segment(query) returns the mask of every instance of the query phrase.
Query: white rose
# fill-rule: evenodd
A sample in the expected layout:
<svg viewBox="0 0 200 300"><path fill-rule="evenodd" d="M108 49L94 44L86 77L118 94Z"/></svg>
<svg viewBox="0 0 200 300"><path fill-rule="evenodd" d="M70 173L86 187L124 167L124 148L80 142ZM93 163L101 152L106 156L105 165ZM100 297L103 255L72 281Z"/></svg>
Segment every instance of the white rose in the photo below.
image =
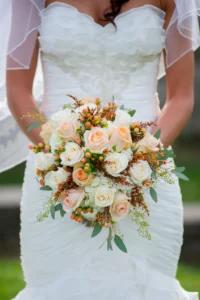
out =
<svg viewBox="0 0 200 300"><path fill-rule="evenodd" d="M130 125L132 123L132 119L130 115L129 115L127 111L123 110L122 110L118 108L116 111L116 114L114 124L117 125L122 125L120 124L126 125Z"/></svg>
<svg viewBox="0 0 200 300"><path fill-rule="evenodd" d="M58 189L58 185L62 183L66 182L67 178L69 177L70 173L66 171L62 168L60 168L56 171L51 171L48 173L46 175L44 179L46 187L47 185L49 186L56 192Z"/></svg>
<svg viewBox="0 0 200 300"><path fill-rule="evenodd" d="M88 108L91 109L96 109L97 107L97 105L92 103L88 103L86 104L85 104L75 109L75 112L78 113L82 112L83 110Z"/></svg>
<svg viewBox="0 0 200 300"><path fill-rule="evenodd" d="M48 168L54 164L54 155L51 153L46 153L40 152L36 154L35 163L35 168L40 170L41 171L47 170Z"/></svg>
<svg viewBox="0 0 200 300"><path fill-rule="evenodd" d="M143 139L142 139L138 142L136 144L135 148L138 149L139 153L140 151L143 152L147 152L151 151L151 152L153 151L154 152L159 150L158 146L160 142L159 140L150 134L151 133L146 132L146 133Z"/></svg>
<svg viewBox="0 0 200 300"><path fill-rule="evenodd" d="M110 187L105 185L106 186L102 186L96 189L95 196L95 203L97 206L104 207L110 206L113 202L114 201L114 197L116 190L116 189Z"/></svg>
<svg viewBox="0 0 200 300"><path fill-rule="evenodd" d="M53 153L56 149L57 151L58 146L62 144L63 143L63 139L58 135L55 133L53 133L50 139L51 152L52 151Z"/></svg>
<svg viewBox="0 0 200 300"><path fill-rule="evenodd" d="M115 152L110 154L106 157L106 161L109 163L106 163L105 168L106 166L106 171L111 175L115 177L121 176L120 175L120 173L126 169L128 165L128 157L124 154Z"/></svg>
<svg viewBox="0 0 200 300"><path fill-rule="evenodd" d="M58 124L63 121L69 120L69 118L72 114L71 109L67 108L67 109L62 110L55 113L51 116L51 120L56 124Z"/></svg>
<svg viewBox="0 0 200 300"><path fill-rule="evenodd" d="M112 133L115 128L115 124L111 121L107 121L107 125L106 130L107 128L108 136L110 137Z"/></svg>
<svg viewBox="0 0 200 300"><path fill-rule="evenodd" d="M133 164L129 171L131 177L134 182L134 183L138 184L143 182L144 180L149 179L152 173L152 171L147 161L143 161L141 160L136 163Z"/></svg>
<svg viewBox="0 0 200 300"><path fill-rule="evenodd" d="M54 123L50 120L48 121L44 124L43 123L42 129L40 133L40 135L43 139L46 144L48 144L50 140L52 134L55 128L53 127L55 127Z"/></svg>
<svg viewBox="0 0 200 300"><path fill-rule="evenodd" d="M60 154L61 162L62 164L68 166L72 166L77 163L79 163L84 156L84 152L83 151L79 145L73 142L70 142L66 144L65 148L65 152L62 152L61 156Z"/></svg>

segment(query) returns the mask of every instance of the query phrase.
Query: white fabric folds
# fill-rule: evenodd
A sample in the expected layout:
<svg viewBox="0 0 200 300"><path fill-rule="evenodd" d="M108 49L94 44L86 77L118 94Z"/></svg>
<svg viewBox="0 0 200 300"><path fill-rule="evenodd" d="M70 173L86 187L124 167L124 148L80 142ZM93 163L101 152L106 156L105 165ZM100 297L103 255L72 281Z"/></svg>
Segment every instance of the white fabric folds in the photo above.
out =
<svg viewBox="0 0 200 300"><path fill-rule="evenodd" d="M5 80L6 70L28 69L29 68L38 31L41 21L41 14L45 4L45 0L0 0L0 128L0 171L7 169L26 159L27 152L20 149L20 144L16 145L16 137L23 144L22 134L13 119L6 104L6 84ZM198 17L200 14L200 0L174 0L176 7L169 25L165 33L166 34L164 46L167 55L166 60L166 66L169 67L191 50L196 50L200 44L200 39ZM18 152L17 156L10 152L9 149L13 149L15 145L15 154Z"/></svg>

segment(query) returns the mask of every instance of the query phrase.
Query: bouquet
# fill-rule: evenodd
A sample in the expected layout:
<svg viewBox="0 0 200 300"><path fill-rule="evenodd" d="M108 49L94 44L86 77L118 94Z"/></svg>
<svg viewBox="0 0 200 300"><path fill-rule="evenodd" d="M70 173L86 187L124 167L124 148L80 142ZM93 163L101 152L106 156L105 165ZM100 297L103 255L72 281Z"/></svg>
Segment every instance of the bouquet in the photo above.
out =
<svg viewBox="0 0 200 300"><path fill-rule="evenodd" d="M153 136L147 130L155 124L151 122L139 122L134 119L135 110L128 110L124 106L118 107L114 101L108 102L107 106L102 105L99 98L95 99L87 97L81 99L68 95L73 100L71 104L64 105L63 109L53 114L47 122L38 113L26 115L41 119L32 123L27 130L31 130L42 125L41 136L44 141L36 146L32 145L28 146L35 152L35 169L38 181L43 191L51 191L51 196L44 204L44 210L38 215L38 222L51 215L54 220L57 211L63 218L66 214L72 220L88 226L93 226L92 238L100 233L103 227L108 229L107 249L112 250L112 241L123 251L128 252L123 240L123 235L120 231L118 225L121 219L131 217L138 225L138 231L141 236L151 239L148 229L149 224L144 217L150 213L144 199L144 193L150 193L153 201L157 202L156 184L160 178L170 184L174 183L174 175L187 180L187 177L183 174L184 168L168 167L170 158L174 158L173 150L165 150L160 140L160 130Z"/></svg>

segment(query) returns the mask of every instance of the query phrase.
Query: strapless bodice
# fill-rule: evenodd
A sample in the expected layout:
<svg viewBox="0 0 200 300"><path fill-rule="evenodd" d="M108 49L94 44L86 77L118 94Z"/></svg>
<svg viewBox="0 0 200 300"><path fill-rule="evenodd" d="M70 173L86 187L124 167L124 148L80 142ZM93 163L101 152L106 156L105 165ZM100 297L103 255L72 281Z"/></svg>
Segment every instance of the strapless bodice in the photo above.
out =
<svg viewBox="0 0 200 300"><path fill-rule="evenodd" d="M163 28L165 12L151 5L146 5L121 14L115 19L117 30L111 23L104 27L94 22L92 18L80 12L72 6L56 2L51 5L42 11L41 16L40 36L39 37L44 73L44 84L45 88L44 103L44 110L48 117L54 111L62 107L62 105L68 101L66 94L70 93L78 97L82 97L88 95L96 97L100 97L103 101L109 101L114 97L116 102L125 104L128 107L133 107L137 109L138 118L149 120L153 118L155 119L159 112L159 107L157 97L157 80L159 68L160 57L164 46L165 38L165 32Z"/></svg>

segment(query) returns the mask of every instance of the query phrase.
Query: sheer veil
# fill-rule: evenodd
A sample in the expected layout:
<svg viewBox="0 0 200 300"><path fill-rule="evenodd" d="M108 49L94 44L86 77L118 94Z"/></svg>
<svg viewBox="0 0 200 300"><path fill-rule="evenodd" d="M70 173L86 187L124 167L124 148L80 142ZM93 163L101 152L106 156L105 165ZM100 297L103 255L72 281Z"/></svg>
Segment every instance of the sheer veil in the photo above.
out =
<svg viewBox="0 0 200 300"><path fill-rule="evenodd" d="M29 68L38 31L40 24L40 14L45 5L45 0L0 0L0 129L0 172L10 168L26 159L28 152L28 140L20 130L10 113L6 103L6 79L5 81L6 70L27 69ZM200 0L174 0L176 7L169 25L166 31L166 37L165 50L167 55L166 60L166 66L169 67L190 51L195 51L200 45L200 38L198 16L200 16ZM35 98L39 99L42 92L42 72L38 70L35 82ZM161 71L160 78L165 73Z"/></svg>

